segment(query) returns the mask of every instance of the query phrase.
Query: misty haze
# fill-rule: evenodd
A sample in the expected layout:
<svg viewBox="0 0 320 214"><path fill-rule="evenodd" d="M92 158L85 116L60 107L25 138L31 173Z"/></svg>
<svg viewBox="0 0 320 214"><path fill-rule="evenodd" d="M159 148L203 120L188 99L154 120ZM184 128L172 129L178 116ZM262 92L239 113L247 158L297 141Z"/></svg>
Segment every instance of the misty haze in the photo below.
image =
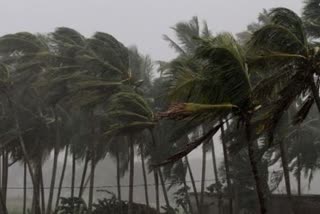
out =
<svg viewBox="0 0 320 214"><path fill-rule="evenodd" d="M0 27L0 214L288 214L319 214L320 208L320 0L204 0L112 1L60 0L52 1L30 0L26 1L8 0L1 3Z"/></svg>

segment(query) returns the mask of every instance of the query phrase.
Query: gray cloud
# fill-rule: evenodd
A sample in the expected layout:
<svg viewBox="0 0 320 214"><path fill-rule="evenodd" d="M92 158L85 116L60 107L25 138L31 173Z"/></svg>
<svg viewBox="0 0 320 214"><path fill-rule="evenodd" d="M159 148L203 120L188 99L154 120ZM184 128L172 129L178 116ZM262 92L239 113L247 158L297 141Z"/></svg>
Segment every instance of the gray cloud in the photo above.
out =
<svg viewBox="0 0 320 214"><path fill-rule="evenodd" d="M256 19L258 13L264 8L270 8L280 6L287 7L299 12L302 6L301 0L203 0L105 0L5 0L1 0L0 19L0 35L20 31L43 32L50 32L55 28L61 26L65 26L74 28L84 34L89 35L96 31L102 31L110 33L127 45L137 45L141 51L148 53L155 59L169 59L174 54L162 39L162 34L171 34L170 27L179 21L188 20L196 14L201 19L206 19L212 32L229 31L236 33L246 28L246 25Z"/></svg>

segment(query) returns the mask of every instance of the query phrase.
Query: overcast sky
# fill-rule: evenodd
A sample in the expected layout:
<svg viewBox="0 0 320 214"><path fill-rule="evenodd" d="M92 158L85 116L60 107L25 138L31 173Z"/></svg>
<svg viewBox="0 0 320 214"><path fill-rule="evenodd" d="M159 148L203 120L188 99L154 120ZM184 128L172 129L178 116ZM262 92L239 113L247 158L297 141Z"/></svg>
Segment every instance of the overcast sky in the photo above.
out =
<svg viewBox="0 0 320 214"><path fill-rule="evenodd" d="M162 39L162 34L171 34L170 27L180 21L187 21L193 16L197 16L203 20L207 20L209 27L213 32L228 31L235 33L245 29L246 25L251 22L256 20L258 13L264 8L269 8L281 6L290 8L297 12L300 12L303 0L189 0L77 0L0 0L0 35L22 31L39 32L43 33L52 31L57 27L64 26L74 28L85 35L89 36L96 31L101 31L110 33L126 45L137 45L141 52L150 54L154 60L163 60L171 58L174 54Z"/></svg>

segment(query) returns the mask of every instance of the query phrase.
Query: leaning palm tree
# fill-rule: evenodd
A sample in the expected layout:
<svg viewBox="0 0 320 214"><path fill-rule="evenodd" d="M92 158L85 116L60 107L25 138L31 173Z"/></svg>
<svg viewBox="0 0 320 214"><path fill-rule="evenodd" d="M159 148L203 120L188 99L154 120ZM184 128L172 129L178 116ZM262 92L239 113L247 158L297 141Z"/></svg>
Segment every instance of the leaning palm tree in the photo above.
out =
<svg viewBox="0 0 320 214"><path fill-rule="evenodd" d="M268 15L269 19L269 23L262 27L254 33L249 43L249 54L252 61L251 67L256 68L263 77L255 89L257 99L262 95L270 98L263 101L264 106L268 106L266 111L273 116L265 119L264 129L269 132L270 140L272 141L276 128L284 114L300 97L310 97L305 99L300 109L297 114L302 122L306 116L314 102L320 112L319 83L319 75L317 65L320 56L318 52L319 48L308 28L308 22L304 22L299 16L289 9L283 8L274 8ZM286 141L279 141L280 148L283 165L286 188L289 199L291 198L291 188L289 175L287 151Z"/></svg>
<svg viewBox="0 0 320 214"><path fill-rule="evenodd" d="M201 72L202 67L201 60L191 59L195 52L199 45L199 44L195 38L205 38L210 36L211 33L205 21L201 27L198 17L193 17L190 21L186 22L179 22L172 28L174 32L177 39L176 41L168 36L164 34L164 39L168 42L170 47L174 49L178 54L176 58L168 62L160 62L160 70L162 74L168 77L173 79L179 76L179 71L182 66L184 70L192 70L196 73L197 72ZM189 82L189 78L187 77L184 82L177 86L186 89L187 87L186 93L182 96L176 97L173 93L170 98L178 98L179 101L192 102L191 91ZM202 166L202 176L200 201L203 201L204 196L205 176L205 169L207 148L203 146L202 161L203 159ZM194 130L192 130L195 134L199 129L198 124L195 124ZM200 207L203 203L198 203L200 206L198 207L200 214L201 212ZM200 129L205 129L205 127L200 127ZM196 193L196 198L199 196ZM197 192L194 188L195 193Z"/></svg>
<svg viewBox="0 0 320 214"><path fill-rule="evenodd" d="M110 104L108 108L107 115L114 121L114 125L113 125L106 131L105 135L109 137L112 136L126 136L128 141L130 150L129 159L129 168L130 166L129 175L129 192L128 213L133 213L133 201L134 167L134 161L135 139L135 135L140 133L145 130L149 130L153 128L155 124L155 120L153 112L143 97L132 91L125 90L127 91L120 92L114 95L110 99Z"/></svg>
<svg viewBox="0 0 320 214"><path fill-rule="evenodd" d="M52 50L48 42L48 37L41 35L35 35L24 32L11 34L1 37L0 42L0 51L2 55L2 62L5 63L10 71L10 78L8 79L6 87L4 87L2 92L6 99L12 114L11 114L15 122L15 127L24 158L27 164L32 182L34 187L34 191L36 191L38 185L36 179L35 172L32 172L32 158L30 154L28 154L24 130L26 124L33 126L37 121L41 122L42 119L46 120L48 107L43 101L43 100L34 84L38 80L39 76L43 71L57 63L57 55ZM36 213L40 212L39 198L36 198L38 194L34 194L35 204L34 208ZM27 112L30 122L33 121L34 123L24 124L24 119L28 120L22 112ZM30 100L25 100L28 96ZM40 167L42 164L36 164Z"/></svg>
<svg viewBox="0 0 320 214"><path fill-rule="evenodd" d="M70 60L63 61L56 71L49 73L47 78L49 85L55 93L52 97L52 102L60 103L71 110L75 109L89 116L89 123L86 130L90 130L90 138L92 143L88 144L88 148L87 153L90 157L91 165L89 200L88 205L89 212L93 212L92 211L94 177L96 162L105 155L106 151L102 152L99 147L107 148L100 144L99 138L101 127L101 111L106 105L111 95L117 92L122 84L130 80L129 63L129 57L127 48L109 34L98 32L90 38L85 38L77 32L68 28L58 28L53 35L54 42L57 44L57 50L59 54Z"/></svg>
<svg viewBox="0 0 320 214"><path fill-rule="evenodd" d="M277 122L285 110L295 101L297 97L304 95L304 97L311 96L312 98L305 101L303 106L308 106L308 109L302 108L306 113L310 108L310 102L315 102L320 112L320 104L318 78L317 61L319 61L319 53L317 43L313 41L306 28L302 19L291 10L284 8L277 8L270 11L270 23L258 30L254 33L249 44L250 55L252 55L252 62L251 66L254 66L261 71L263 71L264 78L260 81L259 85L256 89L256 96L258 97L263 94L276 100L275 104L272 109L273 113L272 121Z"/></svg>
<svg viewBox="0 0 320 214"><path fill-rule="evenodd" d="M208 141L220 128L222 124L218 122L219 118L224 117L229 114L241 124L244 129L246 134L247 148L252 169L252 173L255 181L260 208L262 214L266 213L266 198L258 168L258 161L255 157L256 147L254 139L256 137L251 127L251 122L255 111L259 108L259 104L254 100L252 96L254 92L245 58L245 53L230 34L220 34L214 38L204 39L199 39L200 45L195 56L199 59L203 60L203 71L196 74L189 70L180 69L180 78L175 82L175 86L179 86L188 76L188 84L192 89L193 103L179 103L174 105L166 112L158 114L161 117L176 119L180 119L208 121L218 123L201 137L188 145L185 149L170 158L161 164L169 163L178 159L186 155L202 143ZM176 93L186 93L183 87L174 87Z"/></svg>

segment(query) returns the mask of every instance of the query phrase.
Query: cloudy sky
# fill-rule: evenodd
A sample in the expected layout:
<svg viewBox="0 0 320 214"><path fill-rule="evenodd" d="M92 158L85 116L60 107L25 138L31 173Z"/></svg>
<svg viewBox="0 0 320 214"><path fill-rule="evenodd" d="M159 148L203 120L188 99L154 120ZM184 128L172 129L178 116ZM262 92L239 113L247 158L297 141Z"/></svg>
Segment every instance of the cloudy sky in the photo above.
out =
<svg viewBox="0 0 320 214"><path fill-rule="evenodd" d="M210 28L213 32L228 31L235 33L245 29L246 25L256 19L259 12L264 8L269 8L281 6L287 7L299 13L304 0L193 0L0 0L0 35L19 31L42 32L50 32L57 27L62 26L71 27L88 36L97 31L103 31L111 34L127 45L137 45L142 52L150 54L154 60L163 60L168 59L173 56L173 52L162 39L162 34L171 34L170 27L180 21L188 20L195 15L208 22Z"/></svg>

